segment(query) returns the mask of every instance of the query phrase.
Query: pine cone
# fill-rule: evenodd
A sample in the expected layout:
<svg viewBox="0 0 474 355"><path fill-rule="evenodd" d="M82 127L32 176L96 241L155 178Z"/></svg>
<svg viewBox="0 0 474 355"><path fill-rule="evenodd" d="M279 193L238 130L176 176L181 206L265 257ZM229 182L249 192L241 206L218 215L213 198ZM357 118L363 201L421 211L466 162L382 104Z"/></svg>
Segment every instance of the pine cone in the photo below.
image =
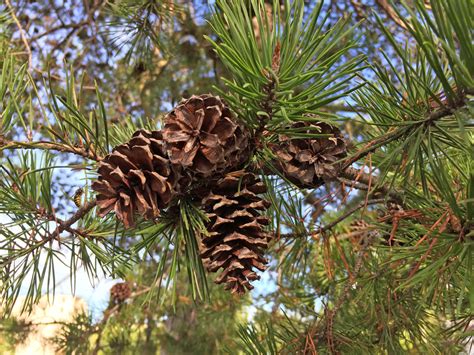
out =
<svg viewBox="0 0 474 355"><path fill-rule="evenodd" d="M126 282L121 282L123 283L118 283L113 286L110 290L110 297L113 304L120 304L126 301L131 295L131 290L129 284Z"/></svg>
<svg viewBox="0 0 474 355"><path fill-rule="evenodd" d="M280 170L284 173L285 177L299 187L306 188L313 188L318 187L324 183L324 181L334 179L339 174L339 165L333 163L346 156L346 144L339 130L335 127L323 122L312 123L304 122L297 122L290 127L297 129L299 133L325 134L331 136L312 138L291 138L281 135L279 145L274 145L273 149L279 161L278 163Z"/></svg>
<svg viewBox="0 0 474 355"><path fill-rule="evenodd" d="M233 117L229 109L219 96L205 95L195 96L183 101L166 116L163 135L167 145L168 154L172 163L180 165L192 171L199 177L208 177L217 173L223 173L230 168L235 169L248 158L248 133Z"/></svg>
<svg viewBox="0 0 474 355"><path fill-rule="evenodd" d="M178 176L167 158L161 132L140 130L135 133L129 142L115 147L112 153L105 157L99 164L98 172L99 176L97 181L92 184L92 189L98 193L97 198L98 212L101 217L114 210L118 219L122 220L126 228L134 226L134 213L137 212L146 219L152 219L158 217L161 209L167 207L173 197L175 182Z"/></svg>
<svg viewBox="0 0 474 355"><path fill-rule="evenodd" d="M266 192L266 186L255 175L242 171L236 171L228 174L216 182L211 191L201 202L210 220L208 227L209 234L203 237L201 245L201 257L209 272L215 272L219 269L224 269L214 282L218 284L225 283L227 289L233 293L242 294L254 287L249 283L260 278L253 269L255 268L263 272L266 268L267 260L263 257L264 251L267 247L269 236L263 229L268 223L268 219L259 214L268 208L270 204L257 195Z"/></svg>

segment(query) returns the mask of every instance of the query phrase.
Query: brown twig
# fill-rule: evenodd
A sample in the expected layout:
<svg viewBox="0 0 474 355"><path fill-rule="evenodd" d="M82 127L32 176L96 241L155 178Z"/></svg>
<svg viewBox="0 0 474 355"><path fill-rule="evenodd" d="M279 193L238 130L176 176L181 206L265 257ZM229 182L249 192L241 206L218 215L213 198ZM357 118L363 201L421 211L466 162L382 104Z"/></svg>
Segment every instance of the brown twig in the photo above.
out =
<svg viewBox="0 0 474 355"><path fill-rule="evenodd" d="M405 127L392 131L367 143L365 147L346 159L346 160L342 165L342 171L349 167L354 163L369 154L373 152L377 149L403 136L409 132L411 132L412 127Z"/></svg>
<svg viewBox="0 0 474 355"><path fill-rule="evenodd" d="M405 22L399 17L397 13L389 3L387 0L376 0L376 2L395 23L400 27L405 30L409 29L408 28Z"/></svg>
<svg viewBox="0 0 474 355"><path fill-rule="evenodd" d="M321 340L325 338L328 347L331 354L338 354L334 337L333 330L334 320L339 310L348 297L351 289L356 281L362 267L365 253L370 246L373 240L373 236L365 239L358 253L352 276L347 279L341 294L334 306L332 310L325 306L324 315L320 320L318 324L311 328L306 334L306 338L310 337L313 338L316 334ZM324 329L324 333L317 335L318 332Z"/></svg>
<svg viewBox="0 0 474 355"><path fill-rule="evenodd" d="M350 167L341 172L341 177L350 181L351 186L359 189L366 190L372 195L378 194L385 195L394 200L398 203L402 203L403 199L402 193L394 190L380 183L373 175L351 167ZM375 187L370 191L370 186Z"/></svg>
<svg viewBox="0 0 474 355"><path fill-rule="evenodd" d="M0 142L0 151L7 149L37 149L50 150L62 152L75 154L95 161L101 161L101 156L97 155L97 153L87 149L79 147L75 147L71 146L61 143L45 141L24 142L18 141L10 141L3 138Z"/></svg>
<svg viewBox="0 0 474 355"><path fill-rule="evenodd" d="M351 112L362 113L366 113L366 109L362 107L358 106L349 106L341 104L332 104L330 105L324 106L322 109L326 111L333 112Z"/></svg>
<svg viewBox="0 0 474 355"><path fill-rule="evenodd" d="M408 279L411 279L416 273L419 269L421 265L424 261L428 257L434 246L437 242L438 241L438 237L434 237L429 245L428 249L426 251L421 257L419 261L413 266L408 276ZM446 212L447 213L443 214L433 226L437 226L441 221L441 219L447 215L448 215L443 224L439 227L438 231L438 235L439 234L443 233L446 229L450 220L450 215ZM431 227L428 233L432 231Z"/></svg>
<svg viewBox="0 0 474 355"><path fill-rule="evenodd" d="M80 235L85 238L91 238L88 234L82 231L70 227L76 222L85 216L96 204L96 199L90 201L85 204L74 213L69 219L65 220L59 219L54 213L48 214L45 212L44 208L38 208L36 211L39 217L55 222L57 226L53 232L47 234L39 243L35 244L34 249L38 248L58 238L60 234L64 231L71 232L69 233ZM12 256L1 261L0 266L4 267L12 262L16 258Z"/></svg>
<svg viewBox="0 0 474 355"><path fill-rule="evenodd" d="M11 0L5 0L5 2L11 14L12 18L16 25L19 31L20 35L20 37L25 47L28 57L28 67L31 71L32 65L32 52L26 36L26 34L22 26L15 13L14 7L12 5L10 1Z"/></svg>
<svg viewBox="0 0 474 355"><path fill-rule="evenodd" d="M364 12L363 5L359 2L361 1L354 0L350 0L350 2L352 5L356 14L356 16L358 20L362 20L366 18L366 16Z"/></svg>
<svg viewBox="0 0 474 355"><path fill-rule="evenodd" d="M276 99L276 95L275 91L277 83L277 76L279 71L280 65L280 42L277 42L276 46L275 46L272 58L272 73L265 73L268 79L268 83L264 85L263 90L267 97L262 101L261 106L266 115L258 115L259 125L256 130L254 134L254 138L257 142L265 129L266 123L272 119L273 115L273 106Z"/></svg>
<svg viewBox="0 0 474 355"><path fill-rule="evenodd" d="M111 316L115 314L121 309L121 305L117 304L112 307L105 310L104 315L102 319L96 326L96 331L94 332L98 334L95 344L94 349L92 353L97 354L100 349L100 343L103 329L100 328L107 323ZM145 287L142 289L132 293L127 299L132 299L150 291L154 287L158 284L156 282L154 285Z"/></svg>
<svg viewBox="0 0 474 355"><path fill-rule="evenodd" d="M111 316L115 314L120 308L119 304L113 307L108 309L104 312L104 316L102 320L96 325L95 330L97 330L93 333L97 333L97 336L92 354L98 354L98 353L100 349L100 342L102 337L103 329L101 329L101 326L106 324Z"/></svg>
<svg viewBox="0 0 474 355"><path fill-rule="evenodd" d="M349 277L345 285L341 296L337 301L333 309L328 311L328 319L326 329L329 334L327 336L332 339L332 332L333 322L334 318L348 296L350 290L354 284L359 273L362 267L364 255L371 243L373 238L371 237L366 239L365 239L363 244L361 248L358 253L356 262L352 278Z"/></svg>
<svg viewBox="0 0 474 355"><path fill-rule="evenodd" d="M330 223L318 229L317 231L312 233L313 235L320 234L321 234L328 231L344 220L349 217L354 213L361 209L366 207L367 206L376 204L385 203L387 199L383 198L378 198L380 199L374 199L366 201L364 201L358 205L348 210L343 214L339 217Z"/></svg>
<svg viewBox="0 0 474 355"><path fill-rule="evenodd" d="M89 20L85 20L78 23L64 24L63 24L53 27L50 28L36 36L31 37L32 42L37 40L41 38L59 30L65 29L76 28L84 26L88 24L89 24Z"/></svg>
<svg viewBox="0 0 474 355"><path fill-rule="evenodd" d="M342 177L338 177L337 180L341 182L341 183L345 185L345 187L352 188L356 188L354 189L365 191L369 191L369 189L367 185L358 181L353 180L348 178Z"/></svg>
<svg viewBox="0 0 474 355"><path fill-rule="evenodd" d="M317 229L316 231L309 233L309 236L315 237L332 229L338 224L349 217L354 213L361 209L367 207L365 206L384 203L388 201L384 198L378 198L380 199L375 199L364 201L358 205L348 210L339 217L330 223ZM303 235L293 233L281 234L281 238L291 238L300 237Z"/></svg>
<svg viewBox="0 0 474 355"><path fill-rule="evenodd" d="M452 104L436 110L427 115L424 119L417 122L410 126L404 126L390 131L384 135L373 140L367 143L365 147L346 159L342 164L342 170L344 170L362 158L379 148L412 132L421 126L428 126L440 119L454 114L456 110L465 106L466 105L465 98L465 94L471 94L469 89L459 93L459 99Z"/></svg>
<svg viewBox="0 0 474 355"><path fill-rule="evenodd" d="M55 218L58 225L56 229L51 235L53 238L58 235L64 231L68 231L74 233L84 236L81 232L75 229L71 229L71 226L76 222L85 216L96 204L95 198L94 200L87 202L80 208L67 220L63 220Z"/></svg>

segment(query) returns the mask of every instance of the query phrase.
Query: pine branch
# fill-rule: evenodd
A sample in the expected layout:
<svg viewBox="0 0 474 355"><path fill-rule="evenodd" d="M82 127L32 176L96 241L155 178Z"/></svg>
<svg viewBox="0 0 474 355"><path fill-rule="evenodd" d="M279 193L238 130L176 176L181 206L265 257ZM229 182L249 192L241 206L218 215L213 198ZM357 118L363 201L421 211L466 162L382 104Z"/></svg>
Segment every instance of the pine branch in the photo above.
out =
<svg viewBox="0 0 474 355"><path fill-rule="evenodd" d="M403 197L402 193L391 189L387 186L383 185L377 180L377 176L365 172L352 167L349 167L340 172L340 180L350 187L353 187L360 190L369 191L370 195L385 195L400 204L403 202ZM257 164L252 164L247 167L248 171L258 172L268 176L272 176L276 174L276 171ZM279 169L279 164L271 164L275 169ZM375 188L369 190L369 184ZM282 176L285 174L281 171L278 171ZM308 200L308 204L315 201ZM321 186L316 186L313 188L317 188Z"/></svg>
<svg viewBox="0 0 474 355"><path fill-rule="evenodd" d="M102 339L103 331L105 330L105 326L108 322L111 317L118 313L121 309L122 304L117 304L105 310L103 314L103 317L97 325L93 329L92 333L97 333L97 336L92 354L98 354L101 348L100 343ZM153 286L148 286L138 291L131 293L127 300L132 300L150 291L155 287L159 285L159 282L155 282Z"/></svg>
<svg viewBox="0 0 474 355"><path fill-rule="evenodd" d="M314 231L313 235L321 234L330 230L343 221L359 210L364 208L370 205L378 204L387 202L385 198L382 198L378 199L374 199L366 201L365 201L354 207L345 212L345 213L338 218L332 222L320 228L315 232Z"/></svg>
<svg viewBox="0 0 474 355"><path fill-rule="evenodd" d="M346 178L347 177L338 177L337 180L346 187L350 188L354 188L358 190L365 191L369 191L369 187L367 184L357 181L361 179L359 178L358 180L357 177L356 175L354 180ZM345 172L341 173L344 174L344 173Z"/></svg>
<svg viewBox="0 0 474 355"><path fill-rule="evenodd" d="M34 321L30 321L20 325L22 326L20 327L29 328L41 326L56 325L67 325L68 323L64 321L48 321L40 322ZM17 331L17 329L11 329L2 325L0 325L0 331Z"/></svg>
<svg viewBox="0 0 474 355"><path fill-rule="evenodd" d="M272 72L267 75L267 77L269 80L267 84L263 87L263 91L266 95L266 97L261 104L261 106L266 115L259 115L259 125L254 135L254 139L258 140L261 134L264 132L267 122L271 121L273 117L273 107L276 100L276 88L278 80L277 76L280 68L280 42L277 42L273 53L272 60Z"/></svg>
<svg viewBox="0 0 474 355"><path fill-rule="evenodd" d="M363 20L366 18L366 14L364 12L363 6L364 6L360 1L354 0L350 0L350 2L352 5L356 14L358 21Z"/></svg>
<svg viewBox="0 0 474 355"><path fill-rule="evenodd" d="M0 136L0 151L7 149L38 149L70 153L81 156L88 159L96 161L99 161L103 158L96 152L85 148L72 146L62 143L53 142L45 141L35 141L29 142L13 141L7 140Z"/></svg>
<svg viewBox="0 0 474 355"><path fill-rule="evenodd" d="M338 112L346 112L365 113L366 109L362 107L358 106L357 107L344 105L345 104L332 104L330 105L324 106L324 110L331 112L337 113Z"/></svg>
<svg viewBox="0 0 474 355"><path fill-rule="evenodd" d="M421 126L425 125L426 126L430 125L439 120L445 117L453 115L457 110L466 106L465 95L462 91L459 98L455 103L436 110L426 116L425 119L419 121L409 126L405 126L394 129L390 132L367 143L365 147L349 157L343 164L342 169L344 170L362 158L373 152L377 149L404 136L409 134Z"/></svg>
<svg viewBox="0 0 474 355"><path fill-rule="evenodd" d="M364 172L351 167L350 167L341 172L341 177L350 180L351 186L359 189L368 190L369 186L374 186L375 188L369 192L370 195L379 194L385 195L396 201L398 203L402 203L403 199L401 192L394 191L385 185L381 185L376 176ZM362 186L359 184L363 184Z"/></svg>
<svg viewBox="0 0 474 355"><path fill-rule="evenodd" d="M348 210L339 217L330 223L320 228L315 231L311 232L306 235L304 235L293 233L282 234L281 237L290 239L292 238L305 237L309 236L311 237L315 237L326 232L330 230L359 210L366 207L370 205L385 203L388 201L384 198L380 198L378 199L374 199L365 201L354 207Z"/></svg>
<svg viewBox="0 0 474 355"><path fill-rule="evenodd" d="M389 133L375 139L367 143L364 148L358 151L354 154L348 157L348 159L343 163L342 168L343 171L362 158L373 152L379 148L401 137L411 131L411 127L404 127L402 128L396 129Z"/></svg>
<svg viewBox="0 0 474 355"><path fill-rule="evenodd" d="M63 22L59 25L50 28L38 35L31 37L31 42L35 41L54 32L65 29L72 29L79 30L82 26L90 25L94 23L94 13L99 9L106 5L106 3L100 2L94 2L94 5L89 9L85 15L87 19L76 23L71 23L67 24Z"/></svg>
<svg viewBox="0 0 474 355"><path fill-rule="evenodd" d="M103 332L105 328L103 327L108 321L110 317L118 312L120 308L120 304L118 304L113 307L108 309L104 312L104 316L100 323L96 325L95 329L96 329L95 333L97 333L97 336L92 354L97 354L100 350L100 343L102 338Z"/></svg>
<svg viewBox="0 0 474 355"><path fill-rule="evenodd" d="M65 231L72 233L74 235L80 235L87 239L91 238L88 234L76 229L72 228L71 226L85 216L96 204L96 200L88 202L83 206L76 211L68 220L63 220L57 217L53 214L45 214L44 209L39 208L36 212L39 218L45 218L49 221L55 222L58 225L54 231L45 235L39 243L35 244L34 249L37 249L50 242L58 238L61 233ZM16 259L16 256L11 256L13 257L3 259L0 265L3 267Z"/></svg>
<svg viewBox="0 0 474 355"><path fill-rule="evenodd" d="M39 34L30 38L32 42L41 39L41 38L57 31L65 29L78 28L86 25L89 24L89 20L85 20L77 23L72 23L68 24L62 23L59 25L50 28Z"/></svg>
<svg viewBox="0 0 474 355"><path fill-rule="evenodd" d="M68 231L74 234L78 234L86 238L90 237L85 233L76 229L72 229L71 226L86 215L96 204L96 199L87 202L76 211L69 219L64 221L60 219L54 217L52 220L59 224L59 225L53 233L51 233L51 239L55 238L55 237L60 235L64 231Z"/></svg>

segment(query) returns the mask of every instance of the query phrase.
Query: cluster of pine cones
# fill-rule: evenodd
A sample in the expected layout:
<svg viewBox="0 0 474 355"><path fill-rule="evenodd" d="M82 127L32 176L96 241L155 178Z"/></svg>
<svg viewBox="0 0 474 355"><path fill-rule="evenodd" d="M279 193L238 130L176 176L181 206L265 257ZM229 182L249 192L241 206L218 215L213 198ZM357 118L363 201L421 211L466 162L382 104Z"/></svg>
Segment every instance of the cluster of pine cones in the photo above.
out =
<svg viewBox="0 0 474 355"><path fill-rule="evenodd" d="M219 97L206 94L192 97L183 101L166 116L163 129L159 131L137 130L129 142L118 146L98 164L98 178L91 186L97 193L98 212L101 217L113 211L126 228L134 226L137 214L145 219L155 219L181 195L190 195L198 200L209 218L207 235L201 236L201 256L207 269L212 272L222 270L215 283L224 283L232 293L242 294L254 287L249 283L259 278L254 269L265 270L267 262L263 255L271 235L264 230L269 220L262 215L271 204L260 196L267 191L265 184L254 174L243 169L254 151L254 141L250 132L232 114L230 110ZM320 133L317 138L300 138L294 139L281 135L278 143L271 145L277 159L275 164L286 178L300 187L317 187L324 181L337 175L337 167L334 163L346 155L345 143L338 129L324 123L295 123L292 128L302 133Z"/></svg>

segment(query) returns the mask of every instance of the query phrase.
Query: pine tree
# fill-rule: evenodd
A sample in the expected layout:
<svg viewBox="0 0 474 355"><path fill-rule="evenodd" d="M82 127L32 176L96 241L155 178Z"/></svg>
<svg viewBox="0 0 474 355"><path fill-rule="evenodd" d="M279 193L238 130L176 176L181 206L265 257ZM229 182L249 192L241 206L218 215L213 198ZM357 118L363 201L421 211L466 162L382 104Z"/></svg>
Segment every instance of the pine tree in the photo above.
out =
<svg viewBox="0 0 474 355"><path fill-rule="evenodd" d="M28 286L24 310L28 312L44 293L55 294L57 263L67 264L73 286L77 268L82 266L93 280L105 276L126 279L111 291L111 302L99 323L84 314L65 327L55 342L66 351L115 353L121 350L174 353L264 353L458 353L471 340L474 303L473 264L474 189L473 108L474 82L473 7L470 0L415 0L401 5L375 0L382 12L368 11L372 1L347 1L332 10L326 2L242 0L232 2L217 0L209 15L209 25L194 19L195 2L139 0L106 5L81 2L84 19L79 22L66 9L56 9L54 16L46 1L33 8L7 1L0 15L0 218L0 307L8 317L23 287ZM8 334L32 327L11 320L0 328ZM28 17L31 11L59 20L50 24ZM261 295L251 289L264 287L267 278L276 288ZM249 323L243 318L248 304L257 311ZM62 54L67 65L50 64ZM90 43L81 55L73 46ZM352 8L355 18L338 14ZM41 45L51 50L47 58Z"/></svg>

